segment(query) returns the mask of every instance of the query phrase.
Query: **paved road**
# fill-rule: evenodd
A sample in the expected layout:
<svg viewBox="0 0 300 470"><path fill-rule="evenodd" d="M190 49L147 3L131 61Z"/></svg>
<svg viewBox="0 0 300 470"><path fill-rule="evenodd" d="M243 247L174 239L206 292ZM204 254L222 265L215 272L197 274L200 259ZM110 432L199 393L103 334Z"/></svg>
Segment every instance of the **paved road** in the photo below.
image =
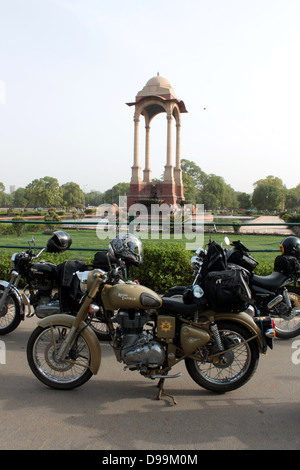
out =
<svg viewBox="0 0 300 470"><path fill-rule="evenodd" d="M109 451L120 450L174 451L183 450L187 452L204 449L300 449L300 365L292 363L292 353L296 359L300 359L300 336L298 345L299 353L291 347L295 340L277 340L273 351L269 351L267 356L262 356L256 373L249 383L238 390L224 395L216 395L199 388L189 377L183 366L174 370L184 372L180 378L169 380L166 389L176 397L178 403L175 407L167 400L156 401L156 384L135 372L123 371L122 365L116 362L109 344L103 344L103 357L100 372L81 388L70 391L56 391L42 385L32 374L28 367L25 352L27 340L36 323L35 319L26 320L16 331L0 339L5 340L6 354L6 364L0 364L1 381L0 390L0 414L1 418L0 449L99 449Z"/></svg>
<svg viewBox="0 0 300 470"><path fill-rule="evenodd" d="M240 233L248 234L252 233L261 234L272 234L284 236L293 235L293 231L287 227L289 226L275 225L270 226L266 225L262 226L252 225L257 223L262 224L283 224L285 221L277 216L261 216L252 220L246 225L242 226L240 229Z"/></svg>

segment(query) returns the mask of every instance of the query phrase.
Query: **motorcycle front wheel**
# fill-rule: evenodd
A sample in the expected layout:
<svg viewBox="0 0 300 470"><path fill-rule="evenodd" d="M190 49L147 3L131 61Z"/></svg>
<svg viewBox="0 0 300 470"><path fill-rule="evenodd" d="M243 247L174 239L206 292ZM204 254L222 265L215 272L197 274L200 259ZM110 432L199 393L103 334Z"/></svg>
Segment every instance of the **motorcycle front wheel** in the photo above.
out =
<svg viewBox="0 0 300 470"><path fill-rule="evenodd" d="M203 361L199 361L189 358L185 360L187 370L192 379L200 386L210 391L222 393L234 390L244 385L253 375L257 367L259 359L259 352L256 340L245 341L251 337L251 333L239 325L234 323L226 322L217 322L220 336L225 351L220 355L215 355L218 351L213 341L210 344L206 345L206 349L200 352L203 356Z"/></svg>
<svg viewBox="0 0 300 470"><path fill-rule="evenodd" d="M20 307L16 296L9 292L7 299L6 297L5 303L0 313L0 335L4 335L9 333L13 331L17 328L21 321ZM4 287L0 285L0 298L3 296Z"/></svg>
<svg viewBox="0 0 300 470"><path fill-rule="evenodd" d="M68 390L82 385L88 381L93 375L89 367L91 359L91 352L89 346L83 337L79 335L68 355L64 360L59 360L57 356L60 347L70 330L68 326L52 325L45 328L37 327L32 333L28 341L27 348L27 357L28 363L33 373L40 381L46 385L56 389Z"/></svg>

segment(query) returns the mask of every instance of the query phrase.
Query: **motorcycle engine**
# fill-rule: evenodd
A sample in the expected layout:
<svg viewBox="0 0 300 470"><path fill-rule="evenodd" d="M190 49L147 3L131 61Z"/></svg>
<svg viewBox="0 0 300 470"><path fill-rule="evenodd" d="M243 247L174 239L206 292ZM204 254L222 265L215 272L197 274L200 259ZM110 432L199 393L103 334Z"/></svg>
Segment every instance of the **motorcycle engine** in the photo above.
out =
<svg viewBox="0 0 300 470"><path fill-rule="evenodd" d="M132 311L119 311L116 320L119 325L116 331L115 338L115 344L119 344L120 354L120 359L132 369L137 369L141 370L149 368L154 368L158 367L164 363L166 355L165 350L162 344L153 338L152 330L142 329L148 320L147 313L138 311Z"/></svg>

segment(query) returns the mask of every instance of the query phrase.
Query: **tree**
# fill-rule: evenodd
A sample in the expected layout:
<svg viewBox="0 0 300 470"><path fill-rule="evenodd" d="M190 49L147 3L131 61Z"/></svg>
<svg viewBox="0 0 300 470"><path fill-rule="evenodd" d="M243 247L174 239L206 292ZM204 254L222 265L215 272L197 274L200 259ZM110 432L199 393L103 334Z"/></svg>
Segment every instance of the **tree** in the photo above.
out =
<svg viewBox="0 0 300 470"><path fill-rule="evenodd" d="M237 192L237 195L238 207L241 209L249 210L251 207L251 196L248 194L244 192Z"/></svg>
<svg viewBox="0 0 300 470"><path fill-rule="evenodd" d="M203 185L203 188L201 192L201 201L204 205L205 209L210 210L214 210L221 207L224 207L223 200L225 183L223 178L213 174L209 174L211 175L206 175L205 181Z"/></svg>
<svg viewBox="0 0 300 470"><path fill-rule="evenodd" d="M258 181L254 183L254 186L257 186L261 184L266 184L280 188L280 189L285 187L284 186L282 181L280 178L270 175L266 177L266 178L258 180Z"/></svg>
<svg viewBox="0 0 300 470"><path fill-rule="evenodd" d="M92 191L86 194L85 195L85 203L92 206L98 206L103 203L102 202L103 198L103 194L99 191Z"/></svg>
<svg viewBox="0 0 300 470"><path fill-rule="evenodd" d="M126 183L122 182L124 183L119 183L115 185L110 189L106 191L103 195L103 199L102 203L117 204L118 206L119 202L119 196L123 196L126 195L126 197L129 193L130 185L130 183Z"/></svg>
<svg viewBox="0 0 300 470"><path fill-rule="evenodd" d="M77 183L71 182L69 182L61 186L61 191L62 195L63 205L67 207L75 207L78 205L83 203L84 199L84 194L80 187Z"/></svg>
<svg viewBox="0 0 300 470"><path fill-rule="evenodd" d="M13 203L14 207L24 208L27 206L28 202L27 198L26 197L26 192L25 188L18 188L13 194Z"/></svg>
<svg viewBox="0 0 300 470"><path fill-rule="evenodd" d="M300 194L299 196L296 190L297 189L289 189L291 190L287 190L285 196L285 209L290 210L296 210L300 205Z"/></svg>
<svg viewBox="0 0 300 470"><path fill-rule="evenodd" d="M252 200L253 204L257 209L262 210L278 210L282 208L283 204L283 200L284 194L286 189L281 179L274 176L270 175L265 178L261 179L254 183L255 188L253 193Z"/></svg>
<svg viewBox="0 0 300 470"><path fill-rule="evenodd" d="M25 188L26 191L25 196L28 200L30 205L34 207L42 206L43 207L50 207L48 206L58 207L62 204L61 190L58 181L56 178L46 176L46 177L34 180L29 184Z"/></svg>
<svg viewBox="0 0 300 470"><path fill-rule="evenodd" d="M199 198L200 193L203 187L203 185L206 175L197 164L191 161L186 159L182 159L181 161L182 177L184 189L184 195L186 200L195 205L197 202L202 203Z"/></svg>
<svg viewBox="0 0 300 470"><path fill-rule="evenodd" d="M195 181L191 175L187 173L183 172L182 175L183 184L184 188L184 194L185 200L192 204L196 204L197 200L197 197L199 192L195 185Z"/></svg>
<svg viewBox="0 0 300 470"><path fill-rule="evenodd" d="M254 206L259 210L267 210L265 211L273 210L271 211L280 209L281 205L282 197L282 190L278 186L271 184L261 183L258 184L253 193L252 200Z"/></svg>

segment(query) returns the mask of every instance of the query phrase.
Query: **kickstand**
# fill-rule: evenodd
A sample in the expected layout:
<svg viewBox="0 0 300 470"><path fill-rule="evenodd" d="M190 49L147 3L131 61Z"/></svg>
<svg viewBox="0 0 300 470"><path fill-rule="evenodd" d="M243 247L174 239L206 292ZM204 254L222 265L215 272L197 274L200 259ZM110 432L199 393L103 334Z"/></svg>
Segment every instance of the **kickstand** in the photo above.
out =
<svg viewBox="0 0 300 470"><path fill-rule="evenodd" d="M173 396L165 392L163 388L164 383L165 379L166 378L160 378L160 379L157 386L159 389L158 395L157 396L157 400L160 400L162 395L164 395L172 399L174 405L178 404L177 403Z"/></svg>

